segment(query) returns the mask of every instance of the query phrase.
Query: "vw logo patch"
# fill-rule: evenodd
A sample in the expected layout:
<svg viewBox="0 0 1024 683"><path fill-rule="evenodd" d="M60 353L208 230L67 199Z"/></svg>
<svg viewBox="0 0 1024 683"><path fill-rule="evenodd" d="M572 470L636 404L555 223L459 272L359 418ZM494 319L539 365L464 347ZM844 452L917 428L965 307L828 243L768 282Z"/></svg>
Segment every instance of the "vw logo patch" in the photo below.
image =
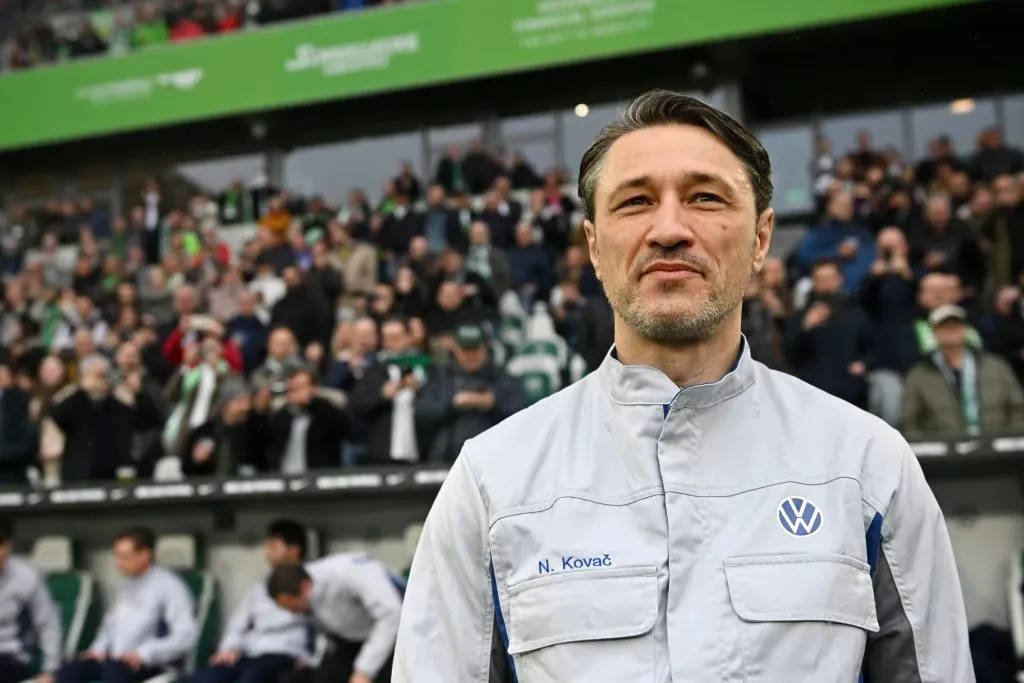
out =
<svg viewBox="0 0 1024 683"><path fill-rule="evenodd" d="M809 500L799 497L792 496L783 500L778 507L778 515L779 523L785 531L795 536L804 537L812 535L818 531L822 523L822 515L819 509Z"/></svg>

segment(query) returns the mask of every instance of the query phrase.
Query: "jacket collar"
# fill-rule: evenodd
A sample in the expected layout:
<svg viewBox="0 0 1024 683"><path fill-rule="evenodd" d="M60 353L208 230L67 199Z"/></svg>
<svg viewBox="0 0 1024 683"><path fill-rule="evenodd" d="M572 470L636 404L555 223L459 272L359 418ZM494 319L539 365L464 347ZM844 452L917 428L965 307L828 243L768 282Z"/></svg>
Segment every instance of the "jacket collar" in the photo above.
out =
<svg viewBox="0 0 1024 683"><path fill-rule="evenodd" d="M756 378L756 365L750 355L749 346L745 337L741 337L741 348L733 369L718 381L689 387L681 389L661 371L649 366L623 364L617 360L614 345L597 371L598 380L606 393L614 402L624 405L659 405L680 408L704 408L736 396L752 385Z"/></svg>

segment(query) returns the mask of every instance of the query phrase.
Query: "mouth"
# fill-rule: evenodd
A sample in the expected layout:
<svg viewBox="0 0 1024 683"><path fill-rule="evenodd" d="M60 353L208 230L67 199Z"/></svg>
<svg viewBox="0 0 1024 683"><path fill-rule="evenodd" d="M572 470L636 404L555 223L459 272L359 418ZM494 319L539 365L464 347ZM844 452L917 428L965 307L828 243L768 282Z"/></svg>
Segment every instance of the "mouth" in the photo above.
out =
<svg viewBox="0 0 1024 683"><path fill-rule="evenodd" d="M676 261L671 262L663 261L659 261L651 264L643 270L641 277L652 277L661 280L682 280L692 278L700 275L699 271L688 264Z"/></svg>

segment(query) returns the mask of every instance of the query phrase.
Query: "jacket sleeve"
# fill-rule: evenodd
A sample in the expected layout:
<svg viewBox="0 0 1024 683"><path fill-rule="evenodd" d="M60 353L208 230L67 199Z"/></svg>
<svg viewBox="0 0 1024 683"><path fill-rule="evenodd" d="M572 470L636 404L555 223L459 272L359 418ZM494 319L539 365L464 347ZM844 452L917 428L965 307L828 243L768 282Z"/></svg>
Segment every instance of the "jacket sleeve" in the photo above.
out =
<svg viewBox="0 0 1024 683"><path fill-rule="evenodd" d="M402 608L402 601L397 589L389 577L385 568L374 562L361 564L347 577L353 585L354 592L372 617L373 625L353 664L353 669L370 677L375 678L394 651Z"/></svg>
<svg viewBox="0 0 1024 683"><path fill-rule="evenodd" d="M224 653L230 651L240 650L242 645L245 634L249 629L253 617L254 591L251 590L242 604L233 613L225 629L219 644L218 653Z"/></svg>
<svg viewBox="0 0 1024 683"><path fill-rule="evenodd" d="M37 575L35 588L32 599L31 610L33 625L37 634L42 655L42 673L55 674L61 664L62 654L62 645L61 624L56 606L41 575Z"/></svg>
<svg viewBox="0 0 1024 683"><path fill-rule="evenodd" d="M394 683L500 683L513 680L505 675L507 658L498 647L490 570L487 509L466 457L467 444L450 472L429 513L413 561L400 624L393 674Z"/></svg>
<svg viewBox="0 0 1024 683"><path fill-rule="evenodd" d="M151 666L160 666L174 664L186 658L194 649L197 636L197 627L195 617L193 596L181 580L170 580L161 588L166 594L163 601L164 618L168 626L167 636L148 640L138 647L138 653L144 664Z"/></svg>
<svg viewBox="0 0 1024 683"><path fill-rule="evenodd" d="M968 639L966 614L954 556L944 519L914 453L904 443L901 454L900 481L883 516L877 513L873 527L880 532L873 549L869 530L868 558L873 560L873 582L880 631L869 635L863 665L864 683L971 683L975 680Z"/></svg>

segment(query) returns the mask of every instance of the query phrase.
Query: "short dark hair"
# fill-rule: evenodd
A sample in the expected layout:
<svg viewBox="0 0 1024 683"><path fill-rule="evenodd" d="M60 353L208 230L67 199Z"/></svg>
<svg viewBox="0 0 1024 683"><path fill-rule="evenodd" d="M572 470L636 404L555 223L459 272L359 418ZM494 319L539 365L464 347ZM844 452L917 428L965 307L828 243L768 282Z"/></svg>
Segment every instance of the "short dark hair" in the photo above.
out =
<svg viewBox="0 0 1024 683"><path fill-rule="evenodd" d="M125 529L118 534L114 541L131 540L136 550L146 550L153 552L155 548L155 534L151 529L141 526L136 526Z"/></svg>
<svg viewBox="0 0 1024 683"><path fill-rule="evenodd" d="M266 527L266 539L279 539L285 546L298 549L300 559L303 560L307 557L308 540L306 527L297 521L285 519L273 521Z"/></svg>
<svg viewBox="0 0 1024 683"><path fill-rule="evenodd" d="M829 267L835 268L841 275L842 271L842 267L839 261L834 258L827 257L816 260L813 264L811 270L812 273L822 268Z"/></svg>
<svg viewBox="0 0 1024 683"><path fill-rule="evenodd" d="M267 581L267 590L271 598L275 600L282 595L296 596L300 595L303 582L310 581L310 576L302 565L283 565L273 569Z"/></svg>
<svg viewBox="0 0 1024 683"><path fill-rule="evenodd" d="M600 173L608 151L617 140L629 133L657 126L674 124L700 127L712 133L741 160L753 189L757 217L770 206L773 195L772 175L769 155L755 135L729 115L693 97L666 90L652 90L634 99L618 119L604 127L581 158L578 179L578 193L582 201L585 217L593 222L595 218L595 197Z"/></svg>

